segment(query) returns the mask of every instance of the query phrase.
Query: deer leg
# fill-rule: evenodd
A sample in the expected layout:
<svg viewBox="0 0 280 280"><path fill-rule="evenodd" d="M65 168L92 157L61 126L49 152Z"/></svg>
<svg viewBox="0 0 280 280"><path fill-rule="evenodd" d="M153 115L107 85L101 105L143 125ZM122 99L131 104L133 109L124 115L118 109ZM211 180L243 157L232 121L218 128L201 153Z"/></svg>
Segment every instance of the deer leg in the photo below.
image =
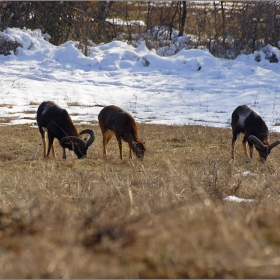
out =
<svg viewBox="0 0 280 280"><path fill-rule="evenodd" d="M48 146L48 150L46 156L48 157L50 153L51 148L52 150L53 156L56 157L53 145L54 137L48 133L48 142L49 140Z"/></svg>
<svg viewBox="0 0 280 280"><path fill-rule="evenodd" d="M134 151L134 144L130 133L124 133L124 139L123 137L124 141L126 141L128 143L129 149L129 158L132 159L132 151Z"/></svg>
<svg viewBox="0 0 280 280"><path fill-rule="evenodd" d="M46 142L46 136L44 131L42 136L43 146L43 157L46 157L47 153Z"/></svg>
<svg viewBox="0 0 280 280"><path fill-rule="evenodd" d="M132 158L132 149L130 145L129 146L129 156L131 160Z"/></svg>
<svg viewBox="0 0 280 280"><path fill-rule="evenodd" d="M245 135L242 141L244 152L246 157L249 158L247 151L247 146L246 148L247 139Z"/></svg>
<svg viewBox="0 0 280 280"><path fill-rule="evenodd" d="M235 146L237 138L237 134L233 134L232 143L232 160L234 160Z"/></svg>
<svg viewBox="0 0 280 280"><path fill-rule="evenodd" d="M56 155L54 145L52 143L52 153L54 158L56 158Z"/></svg>
<svg viewBox="0 0 280 280"><path fill-rule="evenodd" d="M63 159L66 159L66 150L67 149L63 148Z"/></svg>
<svg viewBox="0 0 280 280"><path fill-rule="evenodd" d="M111 130L106 130L103 134L103 154L106 159L107 151L108 144L112 138L114 134L115 133Z"/></svg>
<svg viewBox="0 0 280 280"><path fill-rule="evenodd" d="M253 153L253 143L252 143L249 141L248 140L250 154L250 158L252 159Z"/></svg>
<svg viewBox="0 0 280 280"><path fill-rule="evenodd" d="M104 134L103 137L103 156L106 157L107 151L107 140Z"/></svg>
<svg viewBox="0 0 280 280"><path fill-rule="evenodd" d="M122 143L121 138L116 136L118 142L120 155L120 159L123 160L122 149Z"/></svg>
<svg viewBox="0 0 280 280"><path fill-rule="evenodd" d="M132 159L132 155L133 153L132 152L136 153L137 148L135 144L136 143L132 141L130 142L129 143L129 151L130 159Z"/></svg>
<svg viewBox="0 0 280 280"><path fill-rule="evenodd" d="M47 151L47 146L46 148L47 144L46 141L46 137L47 129L42 127L39 127L39 130L42 138L43 146L43 157L46 157Z"/></svg>

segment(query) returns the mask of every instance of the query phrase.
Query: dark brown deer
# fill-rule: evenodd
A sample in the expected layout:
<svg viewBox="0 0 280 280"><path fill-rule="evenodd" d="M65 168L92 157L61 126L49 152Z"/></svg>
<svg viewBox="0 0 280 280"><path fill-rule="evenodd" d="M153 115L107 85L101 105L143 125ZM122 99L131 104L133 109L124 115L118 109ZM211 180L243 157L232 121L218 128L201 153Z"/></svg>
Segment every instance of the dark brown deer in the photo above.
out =
<svg viewBox="0 0 280 280"><path fill-rule="evenodd" d="M66 159L66 153L65 149L73 150L76 155L79 159L85 157L87 153L88 148L93 142L95 138L93 131L89 129L83 130L79 135L68 113L65 109L60 108L58 105L51 101L45 101L38 106L37 115L37 119L38 127L42 137L43 143L44 153L44 157L48 157L51 149L54 157L56 157L54 148L53 144L54 138L58 139L63 149L63 159ZM48 136L48 148L47 150L46 137L46 132ZM82 137L88 133L89 138L84 138Z"/></svg>
<svg viewBox="0 0 280 280"><path fill-rule="evenodd" d="M263 164L265 162L271 150L279 144L280 144L280 139L269 145L269 134L267 126L261 116L255 111L247 105L243 105L237 107L232 114L232 120L231 122L233 138L232 139L232 158L234 161L234 153L235 145L237 138L240 133L244 133L244 137L242 142L245 155L248 157L246 145L247 141L249 146L250 152L250 158L252 158L254 145L259 154L260 158Z"/></svg>
<svg viewBox="0 0 280 280"><path fill-rule="evenodd" d="M140 160L143 160L145 151L146 151L145 144L138 139L138 129L135 121L133 117L129 113L118 107L113 105L103 107L98 116L99 123L103 136L103 153L106 158L107 152L107 147L109 142L114 135L118 142L120 154L120 159L123 160L122 149L122 140L128 143L129 146L130 158L132 158L132 150Z"/></svg>

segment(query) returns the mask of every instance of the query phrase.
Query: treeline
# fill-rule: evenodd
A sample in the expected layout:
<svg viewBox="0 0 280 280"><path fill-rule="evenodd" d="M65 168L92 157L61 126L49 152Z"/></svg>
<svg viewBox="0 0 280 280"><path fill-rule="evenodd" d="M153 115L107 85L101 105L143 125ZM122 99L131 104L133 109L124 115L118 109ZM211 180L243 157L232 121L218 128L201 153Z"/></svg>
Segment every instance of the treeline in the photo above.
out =
<svg viewBox="0 0 280 280"><path fill-rule="evenodd" d="M173 39L184 34L192 35L185 44L189 47L206 46L214 56L232 58L241 53L251 53L268 44L278 47L280 39L280 2L259 2L255 1L245 2L228 2L224 1L200 2L177 1L159 2L149 1L145 2L91 1L78 1L74 2L64 1L34 1L30 2L14 1L2 1L0 5L0 30L2 31L9 27L14 27L34 29L40 29L51 36L51 43L58 45L69 40L79 41L86 55L88 45L93 43L97 44L101 42L107 43L117 38L132 42L144 37L148 47L158 47L170 44Z"/></svg>

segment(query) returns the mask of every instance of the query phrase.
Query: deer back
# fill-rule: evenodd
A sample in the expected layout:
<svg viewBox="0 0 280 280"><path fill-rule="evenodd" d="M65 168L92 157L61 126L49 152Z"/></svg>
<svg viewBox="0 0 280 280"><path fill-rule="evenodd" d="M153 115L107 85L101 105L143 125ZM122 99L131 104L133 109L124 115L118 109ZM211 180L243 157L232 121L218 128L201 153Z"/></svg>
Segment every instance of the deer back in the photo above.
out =
<svg viewBox="0 0 280 280"><path fill-rule="evenodd" d="M100 112L98 117L101 128L104 132L107 129L113 130L115 132L116 136L118 136L122 137L125 141L130 141L129 137L131 137L133 141L138 142L138 129L135 121L131 115L129 113L122 109L116 106L112 105L103 108Z"/></svg>
<svg viewBox="0 0 280 280"><path fill-rule="evenodd" d="M69 135L78 137L79 135L68 113L65 109L63 109L53 102L51 101L44 101L39 107L37 113L37 121L39 126L47 128L49 132L56 136L56 138L60 140L62 138Z"/></svg>
<svg viewBox="0 0 280 280"><path fill-rule="evenodd" d="M269 133L268 128L261 116L254 110L248 106L246 105L241 105L243 106L238 106L234 111L232 115L232 128L243 133L248 137L251 135L253 135L263 142L263 144L268 145L268 137Z"/></svg>

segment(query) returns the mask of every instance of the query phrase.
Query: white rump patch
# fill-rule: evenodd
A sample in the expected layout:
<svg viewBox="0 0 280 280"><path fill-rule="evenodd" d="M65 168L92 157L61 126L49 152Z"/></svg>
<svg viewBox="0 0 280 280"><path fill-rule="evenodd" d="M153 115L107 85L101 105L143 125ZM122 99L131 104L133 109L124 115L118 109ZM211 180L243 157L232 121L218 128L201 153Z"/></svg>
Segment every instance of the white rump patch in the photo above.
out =
<svg viewBox="0 0 280 280"><path fill-rule="evenodd" d="M247 117L250 115L251 111L246 111L248 112L245 112L240 115L239 114L238 125L240 125L242 128L244 125L244 123Z"/></svg>
<svg viewBox="0 0 280 280"><path fill-rule="evenodd" d="M238 126L239 124L242 128L246 119L252 112L258 115L260 114L251 108L249 109L245 108L247 109L244 109L239 113Z"/></svg>

